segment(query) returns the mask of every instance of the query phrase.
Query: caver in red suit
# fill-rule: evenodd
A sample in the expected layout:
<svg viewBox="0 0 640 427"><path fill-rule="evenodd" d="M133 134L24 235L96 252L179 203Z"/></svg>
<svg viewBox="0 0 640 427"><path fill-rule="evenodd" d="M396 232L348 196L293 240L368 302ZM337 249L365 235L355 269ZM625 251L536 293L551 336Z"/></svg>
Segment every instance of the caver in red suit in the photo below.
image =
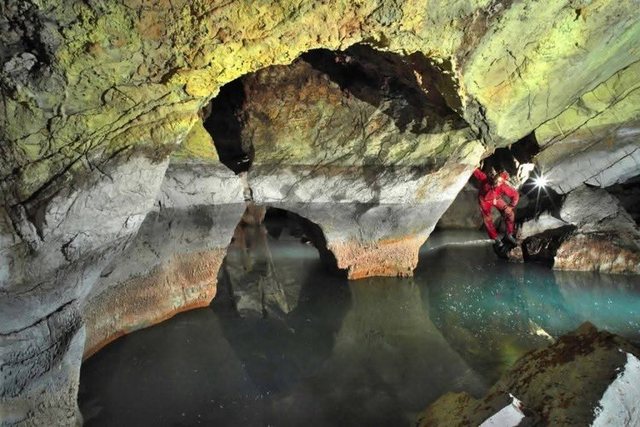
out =
<svg viewBox="0 0 640 427"><path fill-rule="evenodd" d="M479 169L476 168L473 175L480 182L480 188L478 197L479 205L483 218L486 229L490 238L497 241L497 232L493 223L491 212L493 207L499 210L506 223L507 238L513 241L513 237L515 217L514 211L519 199L518 191L506 183L508 176L507 172L502 172L491 179ZM503 198L504 194L511 200L508 205Z"/></svg>

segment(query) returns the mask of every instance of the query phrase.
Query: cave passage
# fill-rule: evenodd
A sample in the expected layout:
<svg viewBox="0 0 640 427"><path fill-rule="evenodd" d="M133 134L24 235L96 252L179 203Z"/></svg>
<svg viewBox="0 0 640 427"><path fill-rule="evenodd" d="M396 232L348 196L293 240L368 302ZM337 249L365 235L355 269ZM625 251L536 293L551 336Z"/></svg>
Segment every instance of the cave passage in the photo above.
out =
<svg viewBox="0 0 640 427"><path fill-rule="evenodd" d="M485 392L512 363L529 350L542 347L586 320L640 344L640 282L633 276L553 271L535 264L513 264L497 260L481 232L435 232L421 249L420 263L413 279L379 278L349 282L341 276L327 273L315 248L308 243L303 232L285 211L273 211L266 216L264 238L267 248L246 247L252 267L247 267L247 255L230 249L219 281L231 281L231 286L219 285L219 293L210 307L183 313L159 325L124 336L86 361L82 368L79 401L86 425L304 425L405 425L415 422L416 414L447 391L467 391L477 396ZM248 285L260 286L267 292L256 292Z"/></svg>

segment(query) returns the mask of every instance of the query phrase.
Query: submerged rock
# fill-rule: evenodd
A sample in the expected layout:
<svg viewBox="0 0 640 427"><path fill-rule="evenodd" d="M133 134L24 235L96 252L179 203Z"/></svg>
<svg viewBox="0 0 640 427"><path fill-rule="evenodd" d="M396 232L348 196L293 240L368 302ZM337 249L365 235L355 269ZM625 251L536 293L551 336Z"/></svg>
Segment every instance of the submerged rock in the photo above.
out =
<svg viewBox="0 0 640 427"><path fill-rule="evenodd" d="M512 403L511 394L521 402L520 410L524 416L520 424L508 425L634 425L640 421L640 414L635 406L640 396L636 381L640 376L640 350L622 338L604 331L598 331L592 324L586 323L575 331L561 337L549 347L531 352L524 356L492 387L484 398L476 399L465 393L449 393L428 407L419 417L419 426L455 426L480 425Z"/></svg>

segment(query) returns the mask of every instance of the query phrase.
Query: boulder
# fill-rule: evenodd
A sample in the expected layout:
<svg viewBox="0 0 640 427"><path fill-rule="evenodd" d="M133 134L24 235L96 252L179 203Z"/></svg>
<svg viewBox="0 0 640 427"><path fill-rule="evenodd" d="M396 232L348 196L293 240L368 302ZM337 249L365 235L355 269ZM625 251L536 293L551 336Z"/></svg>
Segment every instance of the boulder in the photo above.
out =
<svg viewBox="0 0 640 427"><path fill-rule="evenodd" d="M419 416L418 426L435 426L496 425L489 422L501 419L504 425L634 425L640 422L640 414L637 410L637 403L640 398L640 390L637 386L640 375L640 350L622 338L601 330L586 322L575 331L561 337L554 343L546 348L531 352L519 359L509 371L502 376L483 398L476 399L466 393L448 393L432 404ZM509 412L513 417L505 417Z"/></svg>
<svg viewBox="0 0 640 427"><path fill-rule="evenodd" d="M559 210L559 219L546 214L525 223L522 228L524 259L543 261L551 263L555 269L590 271L598 271L608 273L640 273L640 230L634 220L624 209L618 199L603 189L596 189L583 186L572 190L565 198Z"/></svg>

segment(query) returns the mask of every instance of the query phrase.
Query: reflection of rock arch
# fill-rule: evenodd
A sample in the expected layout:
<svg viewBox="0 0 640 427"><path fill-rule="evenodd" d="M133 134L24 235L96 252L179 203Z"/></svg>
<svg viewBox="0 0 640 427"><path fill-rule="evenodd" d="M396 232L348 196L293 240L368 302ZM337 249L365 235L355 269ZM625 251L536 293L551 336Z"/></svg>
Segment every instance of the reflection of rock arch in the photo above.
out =
<svg viewBox="0 0 640 427"><path fill-rule="evenodd" d="M350 302L348 287L345 276L328 273L320 260L317 249L308 244L309 228L316 227L305 219L289 211L268 209L264 221L254 222L248 218L236 230L237 237L230 247L222 269L220 286L225 288L227 295L221 293L211 305L219 312L232 311L233 316L221 316L220 321L227 340L233 347L238 358L242 360L254 384L264 392L278 392L322 365L329 356L335 336ZM254 207L248 211L250 217L262 216L250 214L261 209ZM230 305L225 297L230 297L234 303ZM237 314L244 319L238 321Z"/></svg>
<svg viewBox="0 0 640 427"><path fill-rule="evenodd" d="M262 206L249 202L242 219L236 228L221 270L221 298L228 300L235 309L242 313L258 313L264 317L271 316L282 317L291 311L298 303L299 287L306 277L305 268L315 268L321 257L330 267L335 265L335 259L332 265L332 254L327 250L324 236L320 227L305 218L290 211ZM295 256L289 254L281 255L279 251L293 251L295 246ZM296 274L295 280L286 275ZM314 249L304 243L313 243Z"/></svg>
<svg viewBox="0 0 640 427"><path fill-rule="evenodd" d="M412 413L417 412L428 401L434 400L444 392L464 389L479 393L486 389L481 380L448 344L432 322L420 295L420 288L413 283L413 279L405 279L400 284L396 278L369 278L349 282L351 304L340 324L330 356L306 381L276 397L275 414L287 414L286 422L298 424L309 418L305 411L312 411L322 425L399 425L411 423Z"/></svg>

